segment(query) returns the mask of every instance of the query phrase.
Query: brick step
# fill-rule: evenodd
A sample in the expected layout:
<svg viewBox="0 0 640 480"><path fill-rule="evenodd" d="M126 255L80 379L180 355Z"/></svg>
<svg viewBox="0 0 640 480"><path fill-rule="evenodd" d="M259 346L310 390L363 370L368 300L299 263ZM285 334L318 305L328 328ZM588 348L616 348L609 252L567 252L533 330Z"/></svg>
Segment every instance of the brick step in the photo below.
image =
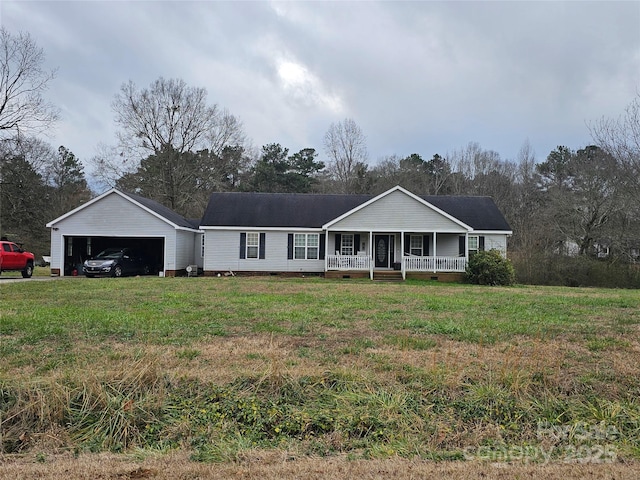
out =
<svg viewBox="0 0 640 480"><path fill-rule="evenodd" d="M403 281L402 272L400 271L390 270L388 271L374 271L374 280L379 281L386 281L390 282L397 281Z"/></svg>

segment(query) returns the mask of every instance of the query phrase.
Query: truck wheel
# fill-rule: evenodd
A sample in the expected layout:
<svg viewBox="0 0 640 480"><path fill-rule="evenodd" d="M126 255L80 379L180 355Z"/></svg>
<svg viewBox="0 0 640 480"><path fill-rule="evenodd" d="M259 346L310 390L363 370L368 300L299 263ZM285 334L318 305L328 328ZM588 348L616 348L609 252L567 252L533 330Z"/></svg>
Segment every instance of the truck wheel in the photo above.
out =
<svg viewBox="0 0 640 480"><path fill-rule="evenodd" d="M31 277L33 273L33 264L29 263L28 262L26 266L22 271L22 277L25 278L31 278Z"/></svg>

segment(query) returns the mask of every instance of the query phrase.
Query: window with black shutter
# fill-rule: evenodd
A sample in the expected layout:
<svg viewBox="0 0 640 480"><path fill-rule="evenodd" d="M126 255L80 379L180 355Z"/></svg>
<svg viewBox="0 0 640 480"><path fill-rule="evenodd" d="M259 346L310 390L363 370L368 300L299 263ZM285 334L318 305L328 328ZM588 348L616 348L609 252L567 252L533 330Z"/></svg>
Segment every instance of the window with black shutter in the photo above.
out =
<svg viewBox="0 0 640 480"><path fill-rule="evenodd" d="M265 259L266 243L266 233L250 232L242 232L240 235L240 259Z"/></svg>

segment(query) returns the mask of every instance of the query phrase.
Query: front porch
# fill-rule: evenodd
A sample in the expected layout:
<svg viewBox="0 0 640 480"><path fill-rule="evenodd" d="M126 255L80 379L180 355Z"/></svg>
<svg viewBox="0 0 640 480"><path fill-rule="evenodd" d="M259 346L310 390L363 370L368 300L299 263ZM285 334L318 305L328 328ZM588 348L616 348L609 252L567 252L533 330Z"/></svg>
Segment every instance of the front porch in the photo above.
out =
<svg viewBox="0 0 640 480"><path fill-rule="evenodd" d="M439 279L441 277L461 279L467 265L468 253L468 238L465 232L352 232L328 232L329 239L326 243L325 262L325 276L329 278L366 278L375 279L385 276L383 272L397 271L401 279L413 278ZM329 245L334 245L334 251L330 252Z"/></svg>

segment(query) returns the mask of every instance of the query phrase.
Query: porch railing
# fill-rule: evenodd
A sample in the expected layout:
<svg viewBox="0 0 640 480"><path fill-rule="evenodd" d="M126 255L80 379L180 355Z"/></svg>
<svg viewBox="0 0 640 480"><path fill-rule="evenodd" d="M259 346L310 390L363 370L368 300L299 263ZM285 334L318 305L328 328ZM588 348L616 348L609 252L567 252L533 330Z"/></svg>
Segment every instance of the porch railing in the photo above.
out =
<svg viewBox="0 0 640 480"><path fill-rule="evenodd" d="M370 270L370 259L368 256L360 255L327 255L327 270Z"/></svg>
<svg viewBox="0 0 640 480"><path fill-rule="evenodd" d="M446 272L464 272L466 267L467 259L466 257L429 256L427 257L413 256L404 256L404 267L405 271Z"/></svg>
<svg viewBox="0 0 640 480"><path fill-rule="evenodd" d="M418 272L464 272L466 267L467 257L430 256L426 257L412 256L404 256L404 267L405 271ZM327 255L327 270L369 270L371 266L371 260L369 256L361 255Z"/></svg>

